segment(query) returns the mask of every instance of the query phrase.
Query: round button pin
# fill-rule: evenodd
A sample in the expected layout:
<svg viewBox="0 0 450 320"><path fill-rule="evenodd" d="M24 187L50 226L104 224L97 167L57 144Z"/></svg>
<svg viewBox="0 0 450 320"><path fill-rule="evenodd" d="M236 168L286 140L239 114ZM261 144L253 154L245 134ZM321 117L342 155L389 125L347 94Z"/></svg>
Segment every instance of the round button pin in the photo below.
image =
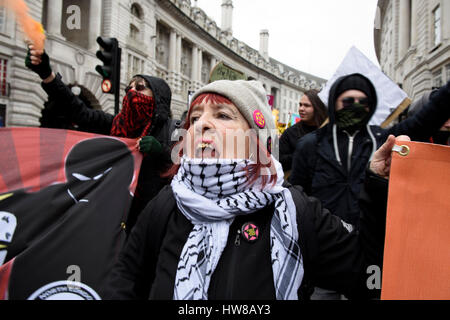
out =
<svg viewBox="0 0 450 320"><path fill-rule="evenodd" d="M255 110L253 113L253 119L255 123L259 128L263 129L265 126L265 120L264 116L260 110Z"/></svg>
<svg viewBox="0 0 450 320"><path fill-rule="evenodd" d="M244 224L241 229L242 236L243 236L245 240L251 243L256 241L259 237L259 229L255 224L251 222L248 222Z"/></svg>

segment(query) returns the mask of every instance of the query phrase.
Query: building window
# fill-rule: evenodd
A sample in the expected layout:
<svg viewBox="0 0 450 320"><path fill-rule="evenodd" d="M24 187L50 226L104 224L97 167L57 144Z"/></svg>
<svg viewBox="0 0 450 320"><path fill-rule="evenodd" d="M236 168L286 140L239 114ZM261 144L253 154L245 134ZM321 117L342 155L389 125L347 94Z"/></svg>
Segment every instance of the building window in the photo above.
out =
<svg viewBox="0 0 450 320"><path fill-rule="evenodd" d="M44 30L47 30L48 25L47 20L48 20L47 16L48 12L48 0L43 0L42 7L42 16L41 20Z"/></svg>
<svg viewBox="0 0 450 320"><path fill-rule="evenodd" d="M433 16L434 40L434 46L438 45L441 41L441 11L440 6L437 6L435 10L433 12Z"/></svg>
<svg viewBox="0 0 450 320"><path fill-rule="evenodd" d="M442 74L441 70L440 70L433 72L433 88L439 88L443 85L442 80Z"/></svg>
<svg viewBox="0 0 450 320"><path fill-rule="evenodd" d="M201 70L201 78L203 83L207 83L209 79L209 69L210 69L208 64L203 64Z"/></svg>
<svg viewBox="0 0 450 320"><path fill-rule="evenodd" d="M135 75L137 74L141 74L143 73L144 65L144 61L141 59L130 54L128 56L128 78L130 78Z"/></svg>
<svg viewBox="0 0 450 320"><path fill-rule="evenodd" d="M5 32L6 24L6 11L4 7L0 7L0 33L4 33Z"/></svg>
<svg viewBox="0 0 450 320"><path fill-rule="evenodd" d="M130 25L130 38L137 41L139 40L139 29L133 25Z"/></svg>
<svg viewBox="0 0 450 320"><path fill-rule="evenodd" d="M8 94L7 71L7 62L9 62L5 59L0 59L0 96L7 96Z"/></svg>
<svg viewBox="0 0 450 320"><path fill-rule="evenodd" d="M446 80L447 82L450 81L450 64L446 65Z"/></svg>
<svg viewBox="0 0 450 320"><path fill-rule="evenodd" d="M132 3L131 10L131 14L139 19L143 18L142 17L142 11L139 6L138 4L134 3L133 5Z"/></svg>
<svg viewBox="0 0 450 320"><path fill-rule="evenodd" d="M170 47L170 33L168 29L165 25L159 23L157 24L156 39L156 48L155 46L156 54L156 61L161 65L167 68L168 66L169 59L168 50Z"/></svg>
<svg viewBox="0 0 450 320"><path fill-rule="evenodd" d="M413 12L413 7L412 0L409 0L408 3L409 14L408 17L408 24L409 28L408 33L409 33L408 46L409 48L412 44L413 46L412 39L412 31L414 27L415 29L415 25L413 25L413 20L412 18L414 13Z"/></svg>
<svg viewBox="0 0 450 320"><path fill-rule="evenodd" d="M0 127L4 127L6 124L6 105L2 104L0 104Z"/></svg>

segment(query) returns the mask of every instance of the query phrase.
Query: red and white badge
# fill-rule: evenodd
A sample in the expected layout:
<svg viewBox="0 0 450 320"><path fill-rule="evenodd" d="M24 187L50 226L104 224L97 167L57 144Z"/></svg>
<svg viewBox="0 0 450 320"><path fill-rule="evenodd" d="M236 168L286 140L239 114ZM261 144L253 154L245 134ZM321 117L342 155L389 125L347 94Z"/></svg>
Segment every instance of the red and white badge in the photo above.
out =
<svg viewBox="0 0 450 320"><path fill-rule="evenodd" d="M112 84L110 80L108 79L104 79L106 80L103 80L101 87L102 87L102 91L105 93L111 92L110 91L112 87Z"/></svg>

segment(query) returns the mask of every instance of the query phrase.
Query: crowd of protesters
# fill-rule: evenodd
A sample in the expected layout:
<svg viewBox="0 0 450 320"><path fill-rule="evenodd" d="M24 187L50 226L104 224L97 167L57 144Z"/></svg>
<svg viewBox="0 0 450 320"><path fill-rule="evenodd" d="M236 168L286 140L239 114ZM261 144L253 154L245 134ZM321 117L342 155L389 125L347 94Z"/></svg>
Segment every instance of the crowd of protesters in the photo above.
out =
<svg viewBox="0 0 450 320"><path fill-rule="evenodd" d="M328 101L324 104L313 90L306 92L299 102L300 122L285 131L280 140L279 160L270 134L276 129L263 85L257 81L219 80L206 85L195 92L181 125L185 133L181 141L171 142L172 131L180 126L170 118L171 91L165 80L148 75L135 75L129 82L120 113L114 116L100 110L91 109L64 84L61 75L52 72L48 55L30 45L25 65L38 74L50 99L62 108L65 120L90 132L137 139L144 159L128 221L128 239L109 277L105 299L291 299L366 299L379 297L380 290L368 290L366 269L371 265L382 265L391 150L396 142L404 140L429 141L449 145L450 82L420 100L406 119L387 129L368 124L377 107L377 89L365 75L356 73L339 78L331 87ZM238 144L227 143L243 132L247 133ZM173 148L177 148L178 162L173 162ZM327 289L323 295L316 293Z"/></svg>

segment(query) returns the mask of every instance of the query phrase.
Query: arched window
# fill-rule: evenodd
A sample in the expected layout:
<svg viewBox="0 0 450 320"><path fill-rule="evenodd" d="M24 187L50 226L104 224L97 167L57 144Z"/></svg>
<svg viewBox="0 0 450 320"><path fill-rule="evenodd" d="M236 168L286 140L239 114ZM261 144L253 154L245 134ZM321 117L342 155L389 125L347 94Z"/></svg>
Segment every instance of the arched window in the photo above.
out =
<svg viewBox="0 0 450 320"><path fill-rule="evenodd" d="M131 7L131 14L139 19L142 19L142 10L138 4L134 3L133 3Z"/></svg>
<svg viewBox="0 0 450 320"><path fill-rule="evenodd" d="M141 6L137 3L133 3L130 9L131 17L129 33L130 40L132 40L135 42L139 42L143 40L144 36L140 31L143 29L143 11Z"/></svg>

